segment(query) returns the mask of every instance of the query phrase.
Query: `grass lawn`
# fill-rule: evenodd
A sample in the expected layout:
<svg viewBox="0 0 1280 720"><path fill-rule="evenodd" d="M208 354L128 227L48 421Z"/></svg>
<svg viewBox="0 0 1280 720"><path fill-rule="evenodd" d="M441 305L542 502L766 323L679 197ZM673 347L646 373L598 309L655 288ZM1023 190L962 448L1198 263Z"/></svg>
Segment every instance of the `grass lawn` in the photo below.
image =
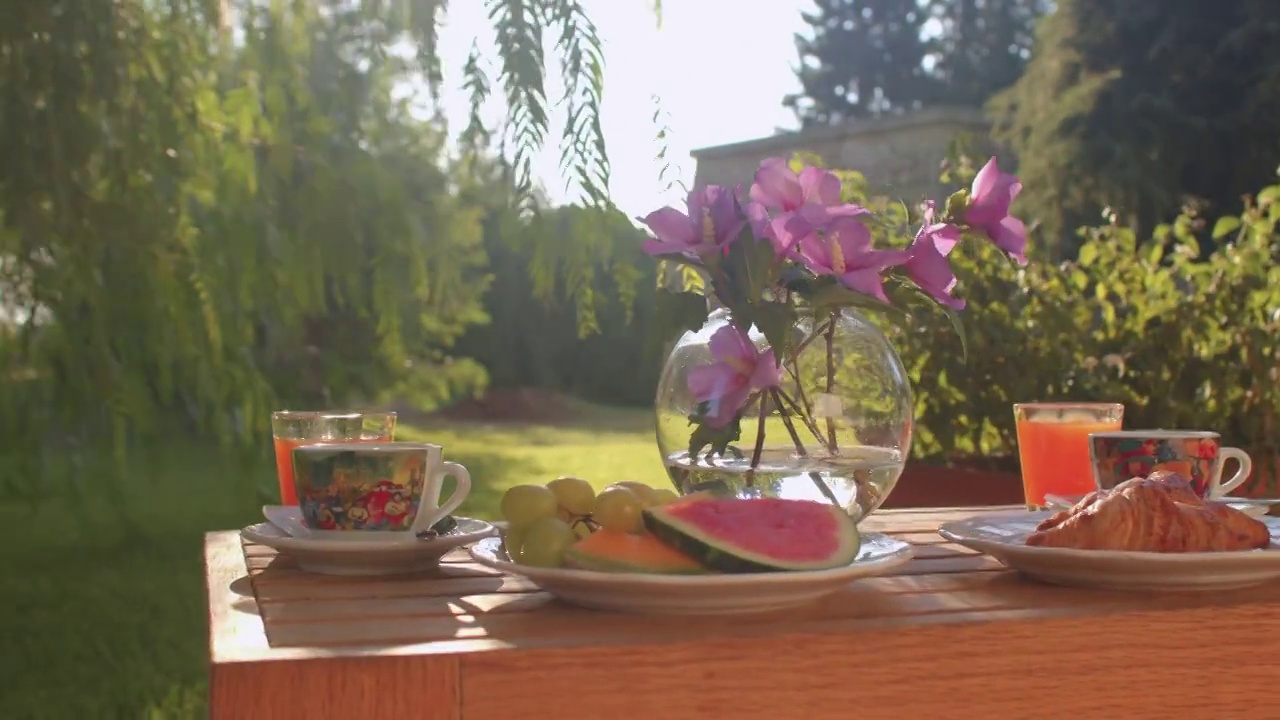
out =
<svg viewBox="0 0 1280 720"><path fill-rule="evenodd" d="M201 557L202 536L207 530L237 528L260 520L259 506L274 494L274 466L267 454L254 458L225 457L212 448L177 443L147 448L131 456L134 469L123 483L96 483L91 471L79 476L80 489L59 492L37 505L0 501L0 592L6 612L0 614L0 667L7 669L0 690L0 715L7 718L203 717L207 644ZM401 428L398 439L434 441L445 446L447 456L469 467L476 487L460 513L490 519L506 486L574 474L600 485L629 478L659 485L667 483L653 442L651 411L581 407L572 422L554 426L451 424Z"/></svg>

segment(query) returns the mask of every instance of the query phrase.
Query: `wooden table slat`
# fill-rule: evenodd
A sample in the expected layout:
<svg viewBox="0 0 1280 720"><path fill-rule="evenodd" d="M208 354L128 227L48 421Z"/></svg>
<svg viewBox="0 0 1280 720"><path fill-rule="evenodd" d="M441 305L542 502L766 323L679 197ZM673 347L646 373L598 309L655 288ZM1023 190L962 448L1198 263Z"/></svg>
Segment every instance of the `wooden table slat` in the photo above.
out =
<svg viewBox="0 0 1280 720"><path fill-rule="evenodd" d="M1128 648L1127 672L1136 677L1168 659L1159 655L1190 646L1171 631L1199 637L1201 644L1228 642L1202 628L1211 617L1231 628L1245 619L1280 621L1280 587L1273 585L1219 594L1117 593L1051 586L1026 580L987 556L943 540L935 530L945 522L988 513L1025 512L1020 508L948 508L882 511L863 522L863 530L889 533L915 545L916 558L882 577L861 579L806 609L751 617L696 618L632 616L582 610L557 601L524 578L502 575L454 551L436 571L400 577L338 578L308 574L270 548L242 542L235 532L210 533L205 544L210 611L211 713L218 718L350 716L357 717L423 716L436 720L518 717L529 720L562 718L565 697L591 708L590 716L617 718L847 717L852 702L860 718L934 717L1023 717L1035 704L1038 717L1078 718L1114 712L1117 694L1106 708L1085 694L1069 694L1046 711L1044 697L1032 697L1025 687L1047 690L1027 669L1050 662L1060 677L1098 675L1089 668L1117 667L1098 660L1120 643ZM896 682L932 667L946 674L928 681L935 692L963 696L973 714L947 715L955 706L912 691L896 693L897 705L867 705L867 698L890 702L876 682ZM1126 718L1163 718L1170 707L1196 709L1198 700L1177 688L1170 703L1125 701ZM309 694L301 704L282 702L280 688L294 686ZM400 681L428 688L429 705L401 690ZM1233 718L1231 700L1216 705L1215 718ZM774 687L744 679L762 674L777 678Z"/></svg>

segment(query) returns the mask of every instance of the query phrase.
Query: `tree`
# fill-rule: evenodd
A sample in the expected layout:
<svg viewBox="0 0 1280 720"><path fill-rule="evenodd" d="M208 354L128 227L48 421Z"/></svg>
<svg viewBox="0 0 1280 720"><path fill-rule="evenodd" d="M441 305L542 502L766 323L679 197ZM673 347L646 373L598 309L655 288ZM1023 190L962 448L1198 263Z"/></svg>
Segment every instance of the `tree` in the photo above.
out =
<svg viewBox="0 0 1280 720"><path fill-rule="evenodd" d="M475 367L450 361L450 346L468 327L486 319L480 300L487 284L479 211L460 200L443 161L444 135L434 123L415 117L401 93L414 67L387 50L398 37L378 18L345 1L237 5L233 16L220 15L217 2L93 1L78 3L10 3L0 15L0 269L4 324L0 332L1 482L29 485L49 473L34 464L110 438L122 453L130 438L171 428L176 417L222 440L264 438L270 410L284 404L340 404L369 398L413 372L453 384L475 377Z"/></svg>
<svg viewBox="0 0 1280 720"><path fill-rule="evenodd" d="M835 124L848 119L908 111L931 105L960 105L980 107L989 97L1018 78L1030 53L1035 24L1051 4L1051 0L819 0L817 12L803 14L813 36L797 35L795 39L801 62L797 74L804 90L783 100L794 110L804 126Z"/></svg>
<svg viewBox="0 0 1280 720"><path fill-rule="evenodd" d="M998 91L1008 87L1020 77L1032 51L1035 37L1035 27L1040 18L1052 9L1053 0L927 0L928 12L937 29L929 38L931 72L943 86L938 101L948 104L980 107Z"/></svg>
<svg viewBox="0 0 1280 720"><path fill-rule="evenodd" d="M797 72L803 92L785 97L784 104L794 110L804 126L837 124L848 119L870 117L917 108L934 101L939 90L938 81L926 72L924 65L927 48L920 36L928 16L914 0L816 0L817 11L803 13L804 20L811 28L812 38L799 34L794 38L801 60Z"/></svg>
<svg viewBox="0 0 1280 720"><path fill-rule="evenodd" d="M1076 242L1069 234L1073 228L1093 222L1105 208L1143 235L1189 202L1218 214L1233 212L1243 194L1269 180L1280 155L1280 4L1259 0L1231 0L1210 5L1194 0L1176 0L1155 4L1125 2L1121 0L1061 0L1057 11L1042 23L1033 57L1020 81L992 101L997 137L1017 152L1024 189L1020 202L1028 214L1042 222L1044 241L1051 257L1073 254Z"/></svg>

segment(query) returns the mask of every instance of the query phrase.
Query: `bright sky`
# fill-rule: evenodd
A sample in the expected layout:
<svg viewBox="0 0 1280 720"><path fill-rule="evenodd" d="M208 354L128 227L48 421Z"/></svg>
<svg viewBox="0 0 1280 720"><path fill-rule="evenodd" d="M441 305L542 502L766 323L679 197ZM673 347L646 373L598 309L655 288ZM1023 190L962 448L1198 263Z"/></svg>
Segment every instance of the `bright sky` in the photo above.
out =
<svg viewBox="0 0 1280 720"><path fill-rule="evenodd" d="M611 193L615 203L631 216L642 215L663 205L682 203L683 190L664 192L660 180L653 97L659 95L670 131L668 159L678 166L680 180L691 186L696 165L689 154L693 149L772 135L779 128L796 128L793 112L781 105L783 96L799 89L793 70L798 61L792 36L804 27L800 12L811 9L810 0L756 0L746 13L744 0L664 0L662 26L659 30L650 0L582 0L605 43L606 74L603 125L612 166ZM462 66L476 37L491 61L486 69L499 95L496 78L498 65L492 42L493 30L481 0L457 0L449 3L445 26L441 32L441 52L446 64L444 104L452 132L460 132L466 125L469 98L460 87ZM553 115L550 147L540 158L535 172L556 201L572 200L558 169L558 141L563 122L563 112ZM503 107L494 102L488 113L497 123Z"/></svg>

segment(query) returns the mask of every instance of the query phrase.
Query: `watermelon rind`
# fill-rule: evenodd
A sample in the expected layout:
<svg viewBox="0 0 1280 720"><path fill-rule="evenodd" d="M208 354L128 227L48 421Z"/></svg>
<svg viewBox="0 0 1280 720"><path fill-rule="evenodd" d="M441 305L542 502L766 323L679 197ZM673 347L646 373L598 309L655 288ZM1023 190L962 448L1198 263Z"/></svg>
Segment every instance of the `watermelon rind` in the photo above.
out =
<svg viewBox="0 0 1280 720"><path fill-rule="evenodd" d="M861 544L856 525L844 510L838 507L798 500L782 501L818 505L835 517L836 549L822 558L810 561L799 562L773 557L746 549L726 538L713 537L694 524L672 514L665 505L646 509L643 514L645 527L657 538L695 559L708 568L724 573L750 573L824 570L847 566L856 560ZM760 502L752 499L729 500L713 498L683 498L675 504L683 506L690 502L726 502L743 503ZM762 527L744 527L741 532L752 533L768 531ZM777 506L775 501L771 512L776 513ZM812 512L812 508L805 508L805 512Z"/></svg>

